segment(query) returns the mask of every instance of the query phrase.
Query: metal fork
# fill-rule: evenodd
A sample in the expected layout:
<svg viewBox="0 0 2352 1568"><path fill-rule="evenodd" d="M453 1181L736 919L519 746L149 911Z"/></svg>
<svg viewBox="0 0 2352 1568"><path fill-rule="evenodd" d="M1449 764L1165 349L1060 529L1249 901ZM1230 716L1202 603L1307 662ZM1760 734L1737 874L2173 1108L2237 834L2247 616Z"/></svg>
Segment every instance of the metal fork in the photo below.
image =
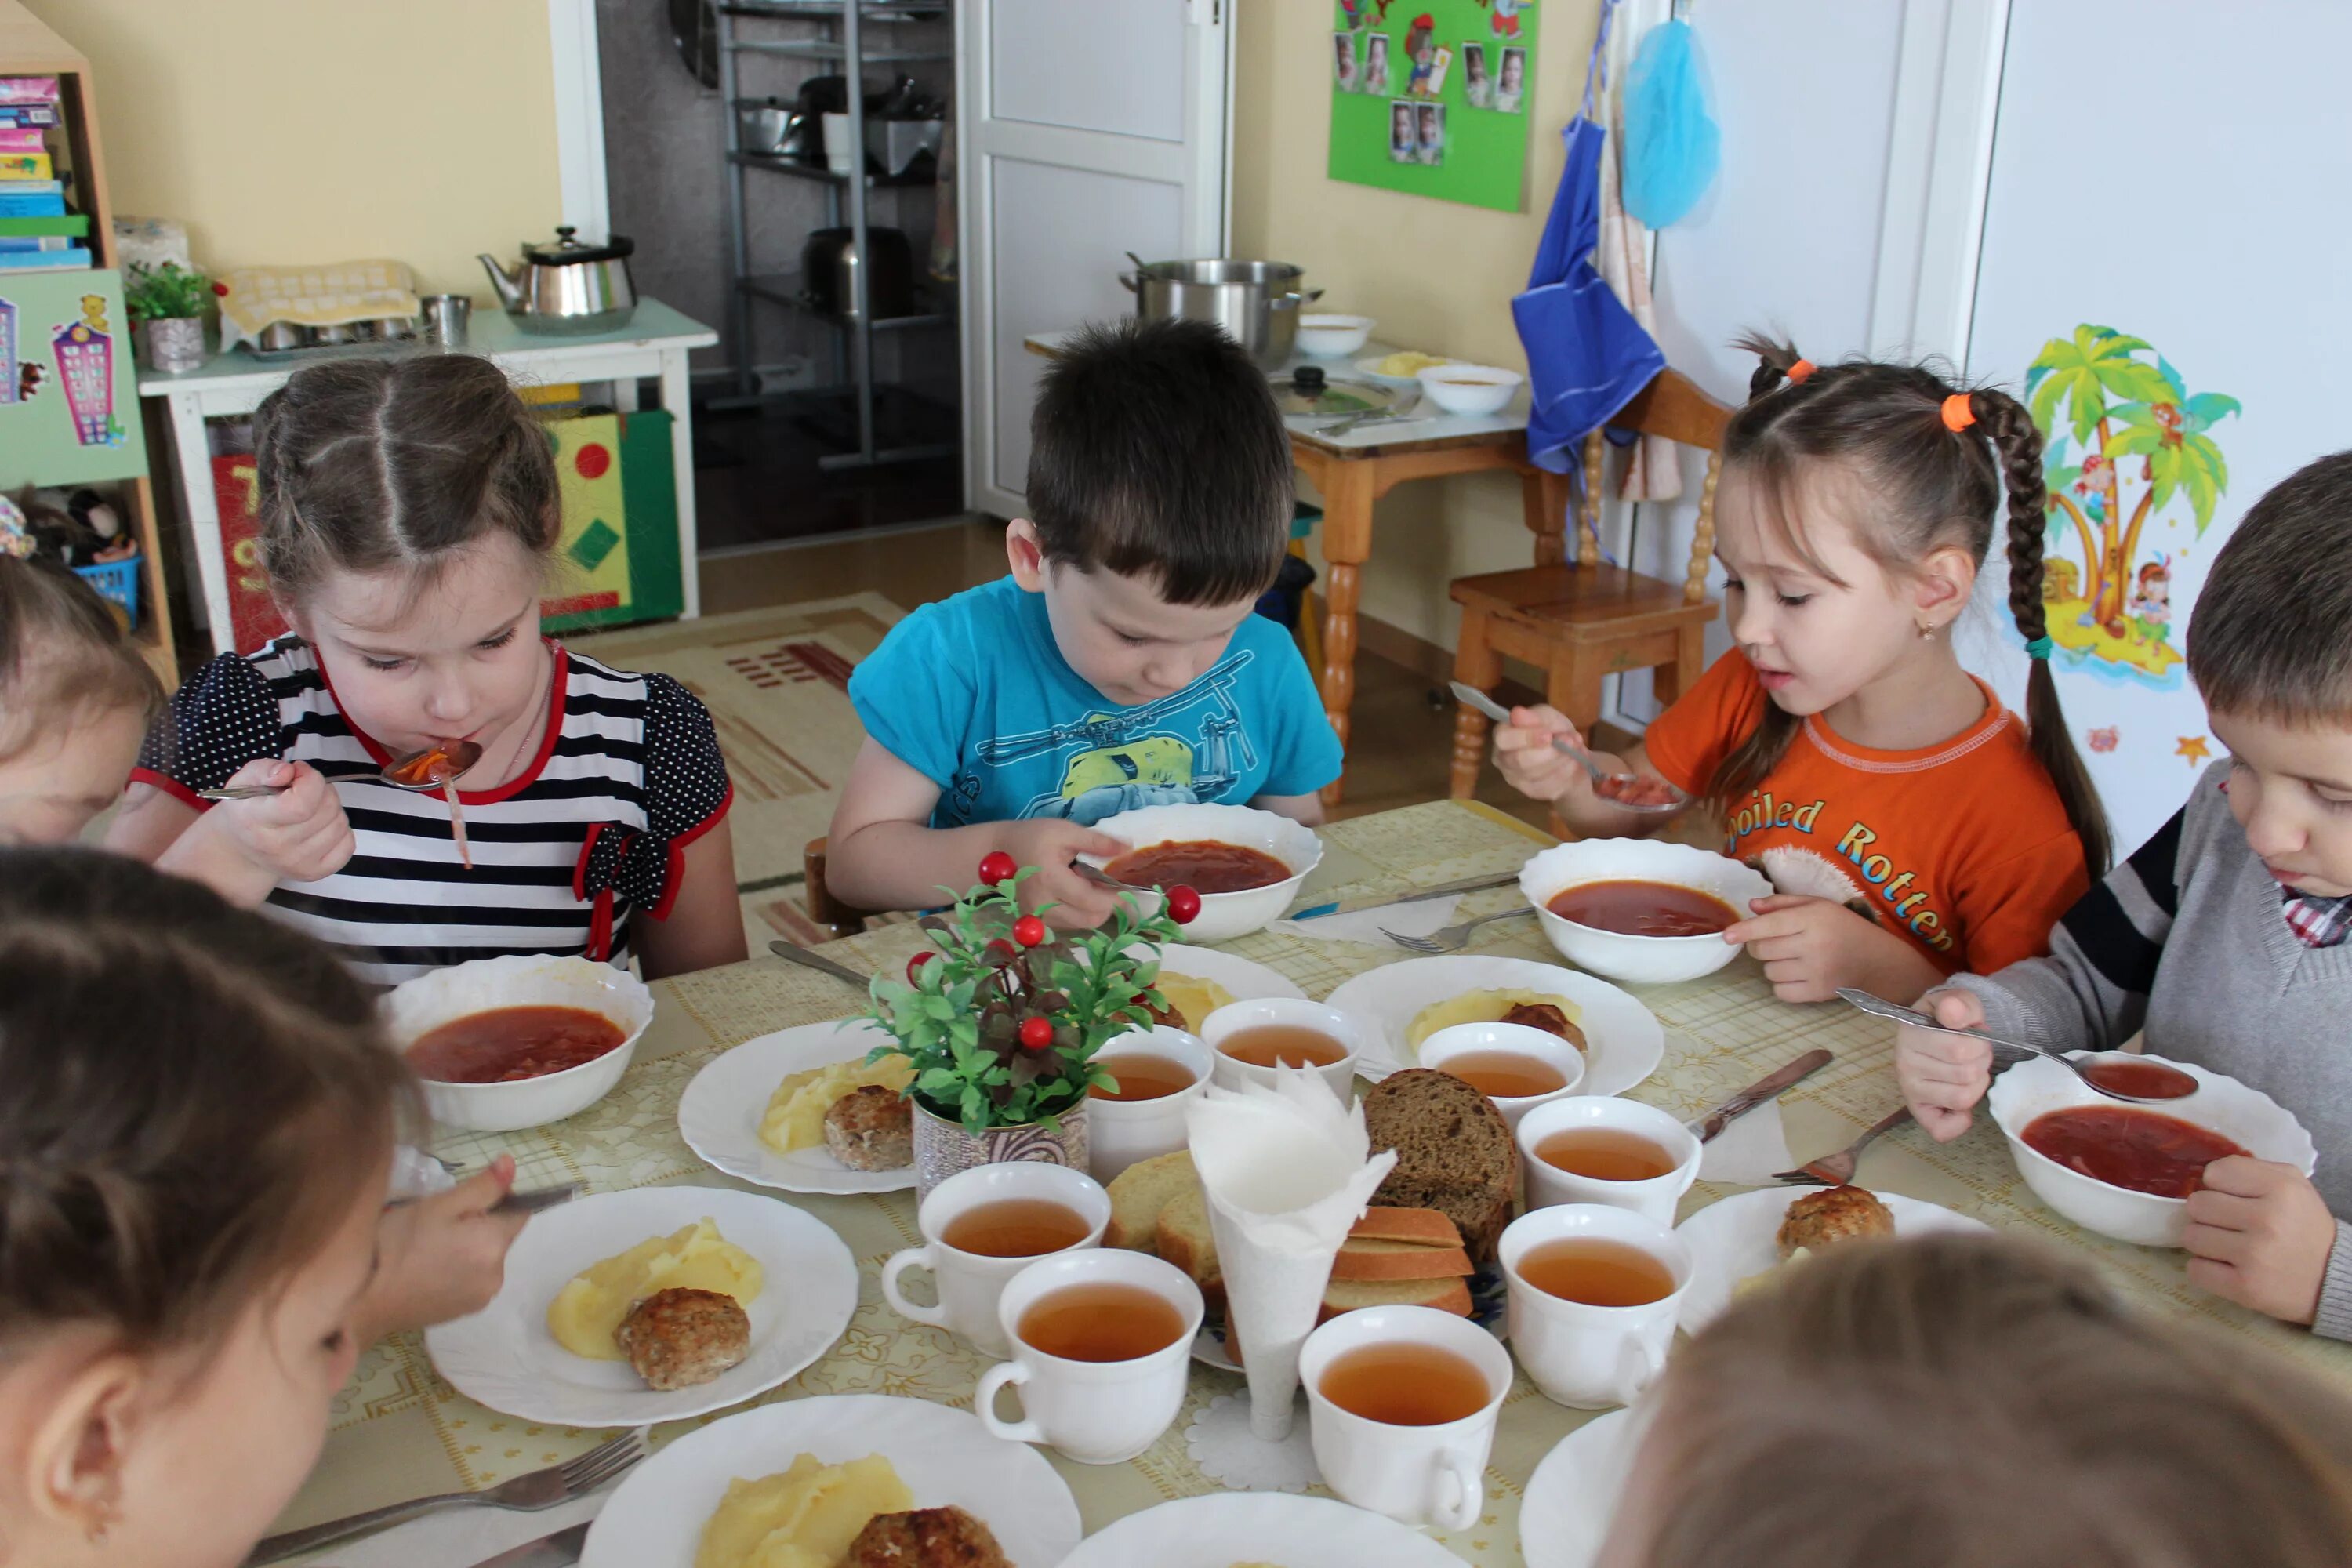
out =
<svg viewBox="0 0 2352 1568"><path fill-rule="evenodd" d="M1772 1179L1785 1184L1836 1186L1852 1183L1860 1155L1864 1149L1882 1135L1911 1120L1911 1111L1906 1104L1869 1128L1843 1151L1811 1161L1794 1170L1777 1173Z"/></svg>
<svg viewBox="0 0 2352 1568"><path fill-rule="evenodd" d="M567 1462L515 1478L484 1491L440 1494L397 1503L261 1540L247 1561L245 1568L256 1568L450 1507L489 1506L525 1511L541 1510L586 1494L622 1475L648 1454L647 1429L640 1428L615 1437Z"/></svg>
<svg viewBox="0 0 2352 1568"><path fill-rule="evenodd" d="M1483 916L1438 930L1427 937L1404 935L1381 927L1381 934L1399 946L1414 952L1426 955L1441 955L1459 952L1466 945L1471 932L1482 926L1499 921L1531 916L1536 912L1531 905L1520 907Z"/></svg>

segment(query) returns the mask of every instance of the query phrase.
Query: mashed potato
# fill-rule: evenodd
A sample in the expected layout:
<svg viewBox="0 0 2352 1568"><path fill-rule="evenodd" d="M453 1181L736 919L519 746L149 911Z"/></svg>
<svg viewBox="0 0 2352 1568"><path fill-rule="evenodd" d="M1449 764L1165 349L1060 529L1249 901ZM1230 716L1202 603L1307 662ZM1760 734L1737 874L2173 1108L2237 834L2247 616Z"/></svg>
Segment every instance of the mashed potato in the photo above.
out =
<svg viewBox="0 0 2352 1568"><path fill-rule="evenodd" d="M549 1331L565 1350L588 1359L617 1361L625 1359L614 1333L636 1301L668 1288L699 1289L724 1293L746 1308L760 1294L764 1283L762 1266L747 1252L723 1238L712 1219L705 1218L669 1236L654 1237L589 1268L565 1285L547 1309Z"/></svg>
<svg viewBox="0 0 2352 1568"><path fill-rule="evenodd" d="M887 1459L877 1455L830 1467L803 1453L783 1472L757 1479L731 1479L723 1501L703 1528L694 1568L835 1568L859 1533L875 1516L910 1510L914 1499Z"/></svg>
<svg viewBox="0 0 2352 1568"><path fill-rule="evenodd" d="M1570 1023L1581 1026L1580 1010L1566 997L1528 989L1470 991L1425 1007L1414 1016L1407 1031L1407 1044L1416 1049L1426 1037L1441 1029L1463 1024L1498 1021L1515 1005L1549 1005L1559 1008Z"/></svg>
<svg viewBox="0 0 2352 1568"><path fill-rule="evenodd" d="M762 1142L781 1155L823 1145L824 1115L835 1102L860 1088L874 1085L902 1093L912 1080L912 1067L903 1056L892 1055L872 1064L858 1059L789 1075L779 1083L763 1115L759 1133Z"/></svg>
<svg viewBox="0 0 2352 1568"><path fill-rule="evenodd" d="M1408 379L1416 377L1422 370L1458 363L1449 358L1414 351L1397 351L1380 359L1372 367L1374 374L1385 376Z"/></svg>
<svg viewBox="0 0 2352 1568"><path fill-rule="evenodd" d="M1170 1007L1181 1016L1176 1026L1198 1034L1207 1016L1236 1000L1227 989L1216 982L1162 971L1154 984Z"/></svg>

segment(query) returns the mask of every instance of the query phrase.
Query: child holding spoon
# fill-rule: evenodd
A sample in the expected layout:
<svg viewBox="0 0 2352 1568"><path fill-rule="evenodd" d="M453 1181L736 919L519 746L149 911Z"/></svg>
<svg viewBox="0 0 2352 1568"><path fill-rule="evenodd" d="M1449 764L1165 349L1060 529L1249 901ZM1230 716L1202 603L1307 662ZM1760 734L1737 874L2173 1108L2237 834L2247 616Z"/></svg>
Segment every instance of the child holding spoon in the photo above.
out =
<svg viewBox="0 0 2352 1568"><path fill-rule="evenodd" d="M747 954L726 818L732 792L707 710L672 678L615 670L541 637L540 610L562 524L550 443L496 366L474 355L432 355L400 361L339 361L304 367L255 416L262 566L295 631L249 653L217 657L184 687L145 754L108 843L163 866L205 815L201 792L228 784L321 775L354 842L348 858L330 867L278 860L266 897L274 912L339 948L364 978L388 984L468 959L509 953L578 954L622 964L637 956L648 979L741 959ZM396 756L464 743L479 752L455 791L472 843L461 847L440 795L405 792L378 776Z"/></svg>

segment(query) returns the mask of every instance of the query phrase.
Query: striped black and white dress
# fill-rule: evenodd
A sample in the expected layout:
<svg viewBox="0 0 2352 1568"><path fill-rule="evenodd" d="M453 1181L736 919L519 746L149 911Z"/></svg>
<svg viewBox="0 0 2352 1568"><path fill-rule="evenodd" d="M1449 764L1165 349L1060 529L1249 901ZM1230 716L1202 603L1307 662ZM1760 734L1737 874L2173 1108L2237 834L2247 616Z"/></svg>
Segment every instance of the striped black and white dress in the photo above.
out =
<svg viewBox="0 0 2352 1568"><path fill-rule="evenodd" d="M436 967L502 954L572 954L626 964L635 918L665 918L682 882L683 847L722 819L732 792L707 709L672 677L617 671L550 642L556 667L548 726L536 758L518 779L495 790L460 792L474 867L462 866L444 797L394 789L375 776L390 753L346 721L310 647L289 635L249 655L219 655L183 687L148 742L133 781L152 784L203 809L195 791L221 786L245 764L265 756L308 763L334 784L355 836L356 851L341 870L320 881L279 884L268 902L274 914L338 947L363 978L391 985Z"/></svg>

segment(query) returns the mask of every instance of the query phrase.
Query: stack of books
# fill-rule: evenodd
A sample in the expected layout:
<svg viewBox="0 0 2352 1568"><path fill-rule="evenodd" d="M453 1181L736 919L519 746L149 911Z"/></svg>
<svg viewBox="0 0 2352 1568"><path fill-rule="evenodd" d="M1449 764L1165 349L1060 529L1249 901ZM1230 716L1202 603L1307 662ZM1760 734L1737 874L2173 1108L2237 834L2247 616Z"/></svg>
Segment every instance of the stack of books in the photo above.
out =
<svg viewBox="0 0 2352 1568"><path fill-rule="evenodd" d="M0 272L88 269L93 265L87 215L70 213L47 135L60 127L59 85L54 77L0 78Z"/></svg>

